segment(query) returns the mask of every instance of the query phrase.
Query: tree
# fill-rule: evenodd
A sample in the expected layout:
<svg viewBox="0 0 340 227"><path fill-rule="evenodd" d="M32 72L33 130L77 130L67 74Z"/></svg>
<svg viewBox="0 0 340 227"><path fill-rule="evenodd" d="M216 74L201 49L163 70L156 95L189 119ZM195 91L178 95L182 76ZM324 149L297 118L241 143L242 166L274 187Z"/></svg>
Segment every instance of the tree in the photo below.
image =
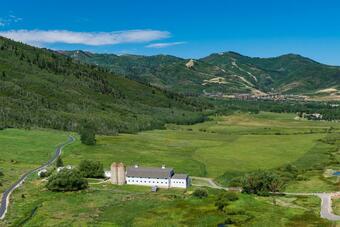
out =
<svg viewBox="0 0 340 227"><path fill-rule="evenodd" d="M57 158L56 165L56 167L63 167L64 165L64 164L60 156Z"/></svg>
<svg viewBox="0 0 340 227"><path fill-rule="evenodd" d="M64 169L60 171L61 172L55 174L50 177L49 176L48 182L46 186L50 191L62 192L65 191L76 191L85 189L88 187L88 183L86 179L84 179L78 170L70 169L72 170L66 169Z"/></svg>
<svg viewBox="0 0 340 227"><path fill-rule="evenodd" d="M206 190L200 188L196 189L193 193L193 196L201 199L204 198L208 197L208 192Z"/></svg>
<svg viewBox="0 0 340 227"><path fill-rule="evenodd" d="M283 184L282 180L281 180L277 174L267 171L259 170L245 176L242 180L242 184L243 192L250 194L254 194L263 195L267 194L270 192L276 192L280 190L282 188Z"/></svg>
<svg viewBox="0 0 340 227"><path fill-rule="evenodd" d="M82 175L83 176L87 178L102 178L104 175L103 164L99 162L95 161L88 160L84 160L80 162L79 166L79 170Z"/></svg>
<svg viewBox="0 0 340 227"><path fill-rule="evenodd" d="M91 124L87 123L81 128L80 133L80 139L83 144L90 145L94 145L96 144L95 133L95 127Z"/></svg>

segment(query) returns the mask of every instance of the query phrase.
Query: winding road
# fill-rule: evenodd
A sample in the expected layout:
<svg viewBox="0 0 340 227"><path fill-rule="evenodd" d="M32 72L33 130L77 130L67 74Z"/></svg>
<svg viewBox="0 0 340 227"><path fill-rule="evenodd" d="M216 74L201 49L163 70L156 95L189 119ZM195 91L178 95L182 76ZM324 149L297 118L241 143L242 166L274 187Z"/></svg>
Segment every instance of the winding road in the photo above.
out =
<svg viewBox="0 0 340 227"><path fill-rule="evenodd" d="M75 138L71 136L69 136L68 141L63 144L62 144L56 148L54 156L46 163L39 167L26 173L9 188L3 194L0 205L0 220L4 219L4 218L6 214L9 203L9 199L11 194L15 189L19 187L24 183L28 176L43 169L47 167L57 160L57 158L61 155L62 151L62 150L65 146L74 142Z"/></svg>
<svg viewBox="0 0 340 227"><path fill-rule="evenodd" d="M300 193L281 192L277 193L273 193L276 194L286 195L297 196L318 196L321 200L320 216L325 219L327 219L333 221L340 221L340 216L333 213L332 204L332 197L340 196L340 192L318 193ZM193 175L192 179L200 180L205 182L205 184L199 183L194 183L191 185L196 186L204 186L217 189L242 191L242 189L240 188L228 188L217 185L211 178L199 177L194 177Z"/></svg>

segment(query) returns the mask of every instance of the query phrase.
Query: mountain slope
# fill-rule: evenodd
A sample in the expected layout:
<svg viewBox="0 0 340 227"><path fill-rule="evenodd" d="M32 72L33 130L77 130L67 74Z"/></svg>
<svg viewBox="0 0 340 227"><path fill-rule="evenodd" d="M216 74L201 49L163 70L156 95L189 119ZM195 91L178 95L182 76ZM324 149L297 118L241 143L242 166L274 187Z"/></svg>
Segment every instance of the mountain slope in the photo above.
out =
<svg viewBox="0 0 340 227"><path fill-rule="evenodd" d="M193 67L188 67L189 60L166 55L146 56L127 55L119 56L112 54L96 54L79 51L71 51L62 53L83 62L104 66L114 73L170 90L186 94L223 94L246 93L261 94L271 92L299 94L305 94L331 91L336 92L339 90L340 78L340 67L330 66L318 63L310 59L297 55L291 54L273 58L253 58L241 55L234 52L228 52L217 54L213 54L204 58L193 61Z"/></svg>
<svg viewBox="0 0 340 227"><path fill-rule="evenodd" d="M289 54L273 58L252 58L244 56L231 52L227 52L222 54L214 54L202 59L200 59L210 64L218 65L223 68L227 69L236 65L240 68L244 69L254 75L254 82L259 89L266 91L273 91L283 93L308 93L313 93L322 89L333 88L338 89L340 85L340 67L324 65L299 55Z"/></svg>
<svg viewBox="0 0 340 227"><path fill-rule="evenodd" d="M77 130L82 121L91 121L100 129L102 133L131 132L158 127L168 122L174 122L189 123L202 120L203 116L200 111L206 107L192 99L188 99L181 96L152 87L124 78L116 76L102 69L92 65L80 64L71 59L52 51L36 48L9 40L4 38L0 38L0 126L13 127L26 127L35 126L69 130Z"/></svg>
<svg viewBox="0 0 340 227"><path fill-rule="evenodd" d="M194 60L192 68L186 65L190 60L167 55L146 56L128 55L119 56L112 54L96 54L80 51L63 51L62 53L73 58L86 63L102 66L117 74L139 81L169 90L180 93L192 95L198 95L204 93L214 93L219 92L226 93L242 91L246 92L250 90L243 80L234 76L217 66L198 60Z"/></svg>

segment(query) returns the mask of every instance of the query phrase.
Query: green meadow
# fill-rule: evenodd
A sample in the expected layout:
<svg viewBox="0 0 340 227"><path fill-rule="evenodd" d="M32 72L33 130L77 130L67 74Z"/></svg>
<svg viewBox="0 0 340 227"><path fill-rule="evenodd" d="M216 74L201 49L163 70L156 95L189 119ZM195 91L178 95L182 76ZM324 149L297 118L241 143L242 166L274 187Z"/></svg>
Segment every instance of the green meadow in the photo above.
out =
<svg viewBox="0 0 340 227"><path fill-rule="evenodd" d="M311 224L322 226L332 226L331 223L319 217L319 200L312 197L260 197L243 194L239 194L239 200L235 201L228 205L226 212L218 212L214 204L220 191L215 189L207 189L209 196L203 199L194 198L191 194L195 188L193 187L187 190L161 190L153 194L148 187L132 186L117 186L109 184L91 185L88 190L80 192L54 193L47 191L44 187L44 183L38 180L32 180L16 192L7 217L4 223L9 226L107 226L216 226L229 218L244 226L300 226L309 220Z"/></svg>
<svg viewBox="0 0 340 227"><path fill-rule="evenodd" d="M136 134L122 134L118 136L97 136L97 145L93 147L83 145L78 142L67 148L63 156L65 161L76 165L81 159L93 159L103 162L107 169L112 162L123 162L127 165L161 166L163 164L174 167L177 172L185 172L194 176L217 178L222 175L232 176L241 175L247 172L259 169L273 169L291 163L295 163L302 167L306 167L312 162L318 162L328 157L319 151L326 151L332 147L319 141L324 138L331 127L333 132L340 131L340 124L325 122L316 122L295 120L293 114L284 114L262 113L257 115L241 114L213 118L207 122L190 126L168 125L166 130L157 130L147 131ZM318 151L318 155L313 155Z"/></svg>
<svg viewBox="0 0 340 227"><path fill-rule="evenodd" d="M47 130L30 130L9 129L5 130L0 130L0 169L4 174L2 181L2 187L0 184L0 194L13 183L22 175L26 172L35 168L48 161L52 156L57 145L66 141L67 139L66 133L57 131Z"/></svg>
<svg viewBox="0 0 340 227"><path fill-rule="evenodd" d="M123 162L127 165L139 164L145 166L160 166L164 164L175 168L175 171L188 173L192 176L210 177L222 184L227 184L229 179L259 169L275 169L291 163L304 170L302 174L303 180L292 182L287 186L287 191L333 191L337 189L337 177L324 178L324 168L338 168L336 162L340 157L337 151L336 143L324 141L339 141L340 123L298 120L293 114L260 113L255 115L241 113L228 116L216 116L203 123L187 126L167 124L166 129L141 132L137 134L123 134L116 136L97 136L97 145L93 146L82 145L79 140L64 149L62 157L65 164L77 165L81 160L88 159L100 161L104 164L105 169L109 169L111 162ZM149 187L117 186L106 184L90 184L89 189L81 192L55 193L47 191L43 182L34 175L26 183L13 194L11 206L4 222L4 226L36 226L43 222L45 226L215 226L229 218L237 219L237 223L243 226L300 226L306 222L321 226L331 226L331 224L319 217L320 202L318 198L310 197L262 197L240 194L240 199L229 204L225 213L217 211L214 203L220 191L209 189L209 198L201 199L192 198L191 194L195 187L184 190L161 190L156 193L151 193ZM26 170L44 162L51 156L58 144L67 140L67 133L48 130L29 130L7 129L0 132L0 139L1 151L1 168L5 174L6 183L13 181Z"/></svg>

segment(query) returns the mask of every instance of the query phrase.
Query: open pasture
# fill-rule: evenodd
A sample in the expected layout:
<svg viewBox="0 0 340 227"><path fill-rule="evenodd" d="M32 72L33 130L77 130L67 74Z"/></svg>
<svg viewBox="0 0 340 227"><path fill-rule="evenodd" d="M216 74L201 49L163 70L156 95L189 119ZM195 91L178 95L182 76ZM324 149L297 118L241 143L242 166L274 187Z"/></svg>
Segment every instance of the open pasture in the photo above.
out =
<svg viewBox="0 0 340 227"><path fill-rule="evenodd" d="M224 174L231 175L240 175L247 172L259 169L270 169L296 162L301 165L309 165L303 161L306 157L309 162L325 159L322 152L317 156L309 154L315 154L315 148L319 147L322 151L332 148L326 144L320 144L320 140L326 136L326 132L339 130L339 124L328 122L303 121L294 119L294 115L288 114L261 113L257 115L238 114L213 118L209 121L199 124L187 126L170 125L164 130L155 130L143 132L136 134L122 134L118 136L97 136L97 146L87 146L77 143L65 149L64 159L67 163L76 164L83 159L93 159L103 162L107 169L113 161L123 162L128 165L140 164L146 166L160 166L164 164L175 168L176 172L186 172L192 175L216 178Z"/></svg>

